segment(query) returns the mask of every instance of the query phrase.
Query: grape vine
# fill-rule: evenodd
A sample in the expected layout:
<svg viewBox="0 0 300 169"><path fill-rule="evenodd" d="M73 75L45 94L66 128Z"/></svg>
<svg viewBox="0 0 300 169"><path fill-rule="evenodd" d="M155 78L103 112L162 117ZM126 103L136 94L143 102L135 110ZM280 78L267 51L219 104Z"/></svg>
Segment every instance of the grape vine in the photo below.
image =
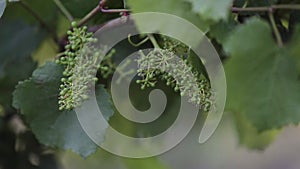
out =
<svg viewBox="0 0 300 169"><path fill-rule="evenodd" d="M166 0L160 1L144 0L28 0L0 0L0 42L1 46L0 51L0 135L1 139L10 135L8 140L3 139L9 144L13 160L0 160L0 169L15 169L14 160L24 156L26 160L18 161L21 167L30 168L43 162L44 155L56 148L69 149L86 157L98 149L81 128L74 109L88 99L91 92L96 92L97 97L101 97L99 104L104 106L108 112L105 118L116 127L134 135L154 133L152 128L145 132L144 126L137 124L138 128L126 124L113 107L110 96L111 79L116 72L120 75L116 82L120 84L130 75L136 74L130 88L130 98L134 106L141 110L148 106L143 95L154 88L165 88L169 103L161 119L168 121L167 115L173 115L177 104L172 105L182 96L188 98L190 103L199 106L206 116L214 110L217 94L212 89L212 85L205 69L206 63L193 58L194 54L190 47L179 41L170 37L161 35L159 31L152 34L132 37L140 43L134 43L129 37L112 48L95 49L92 44L98 43L93 34L104 26L112 30L118 28L128 21L140 32L144 32L139 20L135 20L132 14L147 12L155 12L172 14L189 21L204 32L221 57L226 75L227 87L226 111L231 113L231 122L235 122L240 143L252 149L264 149L271 143L285 126L298 125L300 121L300 89L299 85L300 59L300 5L298 0ZM28 144L25 152L20 140L23 134L29 137L36 147L32 147ZM137 60L131 60L119 67L125 56L137 51L138 55ZM27 128L19 133L17 129L10 129L16 118ZM138 70L129 70L124 68L132 63L138 64ZM36 150L37 161L27 160L32 154L31 149ZM148 25L163 28L169 25L157 25L151 23ZM159 119L156 123L158 127L164 126ZM0 151L0 156L5 158L9 156ZM190 31L175 26L184 33ZM121 20L128 16L128 20ZM7 145L0 145L0 149ZM4 165L3 161L10 161ZM27 162L23 167L23 161Z"/></svg>

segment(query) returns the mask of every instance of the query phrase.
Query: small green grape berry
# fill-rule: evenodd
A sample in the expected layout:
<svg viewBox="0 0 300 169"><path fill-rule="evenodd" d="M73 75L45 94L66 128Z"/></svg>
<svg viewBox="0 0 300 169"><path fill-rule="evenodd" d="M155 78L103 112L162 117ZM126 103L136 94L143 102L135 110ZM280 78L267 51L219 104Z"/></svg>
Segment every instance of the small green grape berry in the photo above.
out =
<svg viewBox="0 0 300 169"><path fill-rule="evenodd" d="M77 22L74 21L71 23L72 27L75 27L73 28L77 27Z"/></svg>
<svg viewBox="0 0 300 169"><path fill-rule="evenodd" d="M71 106L69 105L67 105L66 108L67 110L71 110Z"/></svg>
<svg viewBox="0 0 300 169"><path fill-rule="evenodd" d="M59 91L61 92L58 94L63 95L66 93L64 91Z"/></svg>
<svg viewBox="0 0 300 169"><path fill-rule="evenodd" d="M65 46L65 49L70 49L70 45L69 44Z"/></svg>
<svg viewBox="0 0 300 169"><path fill-rule="evenodd" d="M72 33L72 31L68 30L67 33L67 35L71 35Z"/></svg>
<svg viewBox="0 0 300 169"><path fill-rule="evenodd" d="M68 59L69 62L72 62L74 59L70 57Z"/></svg>

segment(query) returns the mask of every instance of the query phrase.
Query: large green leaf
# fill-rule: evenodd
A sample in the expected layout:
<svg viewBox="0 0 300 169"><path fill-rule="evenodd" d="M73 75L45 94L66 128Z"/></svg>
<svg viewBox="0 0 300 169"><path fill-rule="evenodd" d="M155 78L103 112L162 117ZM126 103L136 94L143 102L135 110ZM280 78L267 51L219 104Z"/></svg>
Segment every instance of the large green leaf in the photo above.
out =
<svg viewBox="0 0 300 169"><path fill-rule="evenodd" d="M300 98L300 90L295 61L290 52L284 48L280 48L276 45L272 36L271 30L268 24L255 18L250 20L245 24L241 26L234 32L225 45L225 50L232 56L228 61L225 66L227 76L228 90L227 108L233 111L244 113L249 122L260 131L270 129L279 128L292 123L297 124L300 120L300 106L299 102Z"/></svg>
<svg viewBox="0 0 300 169"><path fill-rule="evenodd" d="M215 38L218 43L223 44L224 44L230 34L235 27L236 26L236 22L233 17L226 21L221 21L211 26L210 29L209 33L210 37Z"/></svg>
<svg viewBox="0 0 300 169"><path fill-rule="evenodd" d="M51 27L55 28L53 25L56 23L57 19L58 9L53 1L54 0L42 0L44 1L38 0L22 0L22 2L28 5L39 17ZM7 4L7 8L3 16L3 18L11 20L18 20L22 19L22 20L32 24L39 24L39 21L29 12L19 3L21 2L14 1Z"/></svg>
<svg viewBox="0 0 300 169"><path fill-rule="evenodd" d="M230 11L230 8L232 4L233 0L187 0L187 1L192 3L192 5L193 11L199 14L205 19L210 20L217 21L223 19L223 20L227 19L228 15Z"/></svg>
<svg viewBox="0 0 300 169"><path fill-rule="evenodd" d="M243 113L238 112L234 112L234 118L236 125L236 127L240 144L245 146L251 149L262 150L263 150L267 147L275 140L277 136L280 132L280 130L276 129L271 130L267 130L263 132L258 132L258 131L248 120Z"/></svg>
<svg viewBox="0 0 300 169"><path fill-rule="evenodd" d="M204 32L206 32L208 28L208 23L195 13L191 10L191 5L187 3L182 0L165 0L161 1L145 0L128 0L128 4L134 13L147 12L158 12L172 14L185 19L189 21L197 26Z"/></svg>
<svg viewBox="0 0 300 169"><path fill-rule="evenodd" d="M85 157L94 152L97 147L91 139L89 138L81 127L76 115L75 111L65 111L63 112L58 110L58 96L60 81L62 74L62 67L52 62L48 62L42 67L36 70L33 74L32 78L21 83L17 87L14 93L14 99L13 106L21 111L37 138L40 142L46 145L53 146L64 149L70 149L79 154ZM109 96L106 91L101 85L96 88L96 97L102 102L98 103L105 111L104 115L108 118L113 115L113 109L112 109Z"/></svg>
<svg viewBox="0 0 300 169"><path fill-rule="evenodd" d="M40 43L44 37L44 32L37 27L29 25L21 21L8 22L3 19L0 23L0 60L0 92L1 94L0 99L0 103L6 108L10 106L11 104L12 93L16 84L18 83L18 81L24 80L30 76L36 65L31 59L31 55L38 47Z"/></svg>
<svg viewBox="0 0 300 169"><path fill-rule="evenodd" d="M33 26L29 25L22 21L16 21L10 22L5 20L0 22L0 37L1 35L0 42L1 47L0 50L1 64L3 64L8 61L5 60L10 60L18 58L18 59L31 56L32 52L37 48L45 36L44 37L44 32L40 30L37 26Z"/></svg>
<svg viewBox="0 0 300 169"><path fill-rule="evenodd" d="M294 32L293 36L290 43L288 47L289 47L289 51L290 50L292 55L296 57L300 64L300 47L299 49L300 43L300 24L296 26Z"/></svg>

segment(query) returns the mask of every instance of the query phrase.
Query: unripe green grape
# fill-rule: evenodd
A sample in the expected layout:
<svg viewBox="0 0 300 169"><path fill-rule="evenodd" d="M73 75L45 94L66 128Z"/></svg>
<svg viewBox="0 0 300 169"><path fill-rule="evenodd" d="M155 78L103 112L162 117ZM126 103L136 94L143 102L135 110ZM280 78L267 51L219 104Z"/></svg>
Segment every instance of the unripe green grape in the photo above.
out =
<svg viewBox="0 0 300 169"><path fill-rule="evenodd" d="M73 22L71 23L72 27L77 27L77 22Z"/></svg>

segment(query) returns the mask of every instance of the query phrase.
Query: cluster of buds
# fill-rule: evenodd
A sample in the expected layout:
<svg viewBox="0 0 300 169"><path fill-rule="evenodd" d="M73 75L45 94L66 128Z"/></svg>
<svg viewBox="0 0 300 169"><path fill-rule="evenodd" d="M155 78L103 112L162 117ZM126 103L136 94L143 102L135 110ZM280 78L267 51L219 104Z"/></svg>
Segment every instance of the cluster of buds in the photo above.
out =
<svg viewBox="0 0 300 169"><path fill-rule="evenodd" d="M156 48L145 54L143 51L140 51L139 58L137 59L138 67L138 75L141 79L137 80L137 83L141 84L141 89L145 89L147 87L154 87L158 80L165 80L167 85L173 88L175 92L180 92L180 96L187 96L190 102L199 105L204 112L208 112L210 109L212 104L211 97L212 95L209 82L205 78L199 79L198 73L193 72L193 67L189 64L187 60L177 56L173 51L165 49L160 49Z"/></svg>
<svg viewBox="0 0 300 169"><path fill-rule="evenodd" d="M70 110L76 107L81 105L84 100L88 99L89 92L92 84L98 80L96 74L99 69L102 74L103 72L106 77L110 72L111 73L107 66L108 61L110 63L111 58L115 51L111 50L109 54L105 58L105 53L102 51L106 51L105 49L101 50L95 48L92 44L96 43L97 39L93 38L93 33L88 32L86 26L82 27L77 27L75 21L72 24L73 29L67 32L68 38L69 43L65 46L65 50L64 55L56 60L56 63L64 66L63 77L61 78L61 82L59 96L59 110ZM100 65L100 59L104 60Z"/></svg>

